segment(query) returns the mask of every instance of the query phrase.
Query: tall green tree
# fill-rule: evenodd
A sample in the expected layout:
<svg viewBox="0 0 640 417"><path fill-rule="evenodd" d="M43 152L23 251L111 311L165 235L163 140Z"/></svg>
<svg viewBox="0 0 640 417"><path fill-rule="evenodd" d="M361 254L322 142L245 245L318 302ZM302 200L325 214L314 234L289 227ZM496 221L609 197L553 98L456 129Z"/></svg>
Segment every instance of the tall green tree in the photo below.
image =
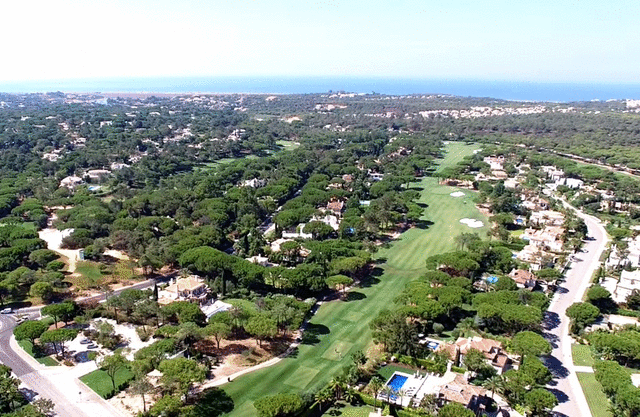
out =
<svg viewBox="0 0 640 417"><path fill-rule="evenodd" d="M49 326L45 323L41 321L33 321L29 320L22 323L14 328L13 333L17 340L29 340L35 346L35 340L41 336L48 328Z"/></svg>
<svg viewBox="0 0 640 417"><path fill-rule="evenodd" d="M277 332L277 324L275 320L265 314L257 314L251 317L250 317L245 326L244 325L245 329L248 333L256 338L259 346L261 346L262 341L268 338L274 337Z"/></svg>
<svg viewBox="0 0 640 417"><path fill-rule="evenodd" d="M117 352L112 355L103 356L98 359L98 367L102 370L106 372L109 377L112 383L113 393L117 392L116 379L117 373L129 365L129 361L121 352Z"/></svg>

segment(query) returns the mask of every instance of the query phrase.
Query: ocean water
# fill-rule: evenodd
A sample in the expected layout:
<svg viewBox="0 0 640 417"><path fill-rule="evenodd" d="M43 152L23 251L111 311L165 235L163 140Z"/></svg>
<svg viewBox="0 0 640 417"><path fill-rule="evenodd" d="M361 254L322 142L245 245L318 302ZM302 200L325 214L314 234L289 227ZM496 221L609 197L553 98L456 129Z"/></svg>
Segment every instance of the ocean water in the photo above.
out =
<svg viewBox="0 0 640 417"><path fill-rule="evenodd" d="M506 81L384 78L344 77L167 77L163 78L124 78L35 81L8 83L0 83L0 92L21 93L61 91L66 92L140 92L173 93L199 92L208 93L289 93L293 94L322 93L333 91L343 91L361 93L379 93L393 95L420 94L448 94L467 97L488 97L509 100L566 102L617 99L640 99L640 83L617 84L607 83L545 83Z"/></svg>

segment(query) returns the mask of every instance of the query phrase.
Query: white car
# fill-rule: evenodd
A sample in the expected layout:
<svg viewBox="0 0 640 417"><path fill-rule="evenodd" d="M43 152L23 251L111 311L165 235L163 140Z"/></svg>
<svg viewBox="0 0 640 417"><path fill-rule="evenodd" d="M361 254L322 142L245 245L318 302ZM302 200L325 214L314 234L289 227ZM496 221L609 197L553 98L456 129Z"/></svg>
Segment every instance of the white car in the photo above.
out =
<svg viewBox="0 0 640 417"><path fill-rule="evenodd" d="M12 313L12 309L8 307L2 310L0 310L0 314L8 314Z"/></svg>

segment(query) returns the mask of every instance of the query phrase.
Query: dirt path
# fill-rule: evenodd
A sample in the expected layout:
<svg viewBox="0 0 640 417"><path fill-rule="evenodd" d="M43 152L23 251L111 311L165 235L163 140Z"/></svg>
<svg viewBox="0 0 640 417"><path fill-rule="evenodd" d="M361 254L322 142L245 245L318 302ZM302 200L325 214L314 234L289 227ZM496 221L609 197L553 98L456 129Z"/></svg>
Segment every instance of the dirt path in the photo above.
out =
<svg viewBox="0 0 640 417"><path fill-rule="evenodd" d="M76 265L79 259L79 254L80 250L61 249L62 240L71 233L73 229L68 229L61 231L51 227L39 231L39 237L47 243L47 248L54 251L67 258L68 270L70 273L74 273L76 269ZM50 220L50 222L55 218L55 214Z"/></svg>

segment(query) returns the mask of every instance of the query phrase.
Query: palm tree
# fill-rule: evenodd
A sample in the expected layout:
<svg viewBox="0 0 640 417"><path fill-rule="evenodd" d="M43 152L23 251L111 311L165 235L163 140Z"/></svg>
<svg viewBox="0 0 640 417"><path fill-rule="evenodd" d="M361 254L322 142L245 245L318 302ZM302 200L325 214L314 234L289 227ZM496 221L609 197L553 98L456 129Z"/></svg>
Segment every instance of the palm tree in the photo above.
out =
<svg viewBox="0 0 640 417"><path fill-rule="evenodd" d="M397 394L400 398L400 406L403 406L403 400L406 395L407 395L407 391L403 389L401 389L397 391Z"/></svg>
<svg viewBox="0 0 640 417"><path fill-rule="evenodd" d="M332 379L329 384L329 387L333 392L335 394L336 400L340 400L345 387L342 378L338 377Z"/></svg>
<svg viewBox="0 0 640 417"><path fill-rule="evenodd" d="M421 408L427 413L432 414L436 412L438 408L438 402L437 398L435 394L426 394L422 399L420 403L420 408Z"/></svg>
<svg viewBox="0 0 640 417"><path fill-rule="evenodd" d="M374 408L376 408L376 404L378 395L383 385L382 381L376 376L371 379L369 386L370 390L374 393Z"/></svg>
<svg viewBox="0 0 640 417"><path fill-rule="evenodd" d="M466 337L472 334L472 332L477 328L474 318L469 317L459 322L456 327L460 332L461 336Z"/></svg>
<svg viewBox="0 0 640 417"><path fill-rule="evenodd" d="M357 399L357 396L353 389L349 388L344 393L344 397L345 401L351 404Z"/></svg>
<svg viewBox="0 0 640 417"><path fill-rule="evenodd" d="M382 389L382 391L384 395L386 397L386 401L389 405L391 402L391 396L394 394L395 390L391 387L387 385L385 385Z"/></svg>
<svg viewBox="0 0 640 417"><path fill-rule="evenodd" d="M483 387L488 390L492 392L492 394L491 398L493 399L495 392L499 393L503 390L504 386L504 380L502 376L493 376L485 381L483 384Z"/></svg>
<svg viewBox="0 0 640 417"><path fill-rule="evenodd" d="M333 398L333 394L329 389L325 388L324 388L317 393L315 397L316 401L319 403L320 407L320 411L322 412L323 406L323 404L329 403L331 402Z"/></svg>

